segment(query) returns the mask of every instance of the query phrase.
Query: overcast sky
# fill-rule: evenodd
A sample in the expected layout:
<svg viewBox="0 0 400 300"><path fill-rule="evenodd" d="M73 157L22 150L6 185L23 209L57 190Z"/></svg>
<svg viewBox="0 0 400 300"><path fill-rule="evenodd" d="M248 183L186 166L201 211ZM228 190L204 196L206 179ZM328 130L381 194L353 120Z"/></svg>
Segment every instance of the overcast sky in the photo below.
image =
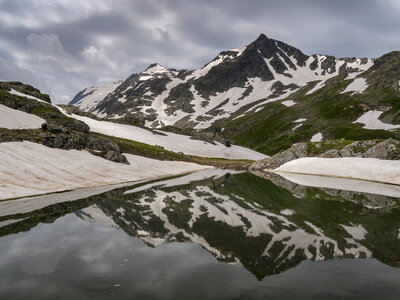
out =
<svg viewBox="0 0 400 300"><path fill-rule="evenodd" d="M220 51L249 44L261 33L299 48L306 54L322 53L337 56L376 57L393 50L400 50L400 0L224 0L54 0L0 0L0 81L20 81L31 84L51 95L53 102L66 104L80 89L125 78L132 73L143 71L150 63L157 62L167 67L180 68L199 68L216 56Z"/></svg>

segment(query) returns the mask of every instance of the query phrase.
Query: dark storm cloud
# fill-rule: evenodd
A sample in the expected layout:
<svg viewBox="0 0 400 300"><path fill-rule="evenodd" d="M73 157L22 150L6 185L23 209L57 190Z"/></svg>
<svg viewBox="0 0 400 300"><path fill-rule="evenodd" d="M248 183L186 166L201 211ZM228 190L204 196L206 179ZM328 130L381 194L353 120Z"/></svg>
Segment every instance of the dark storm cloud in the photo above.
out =
<svg viewBox="0 0 400 300"><path fill-rule="evenodd" d="M297 47L307 54L321 53L339 56L377 57L387 52L400 49L400 0L296 0L276 1L256 0L250 1L228 0L215 1L161 0L134 1L122 0L88 0L84 1L62 0L54 1L0 0L0 80L21 80L35 85L52 96L56 102L67 102L78 90L87 86L125 78L133 72L139 72L154 61L170 67L181 68L198 68L216 56L220 51L249 44L261 33Z"/></svg>

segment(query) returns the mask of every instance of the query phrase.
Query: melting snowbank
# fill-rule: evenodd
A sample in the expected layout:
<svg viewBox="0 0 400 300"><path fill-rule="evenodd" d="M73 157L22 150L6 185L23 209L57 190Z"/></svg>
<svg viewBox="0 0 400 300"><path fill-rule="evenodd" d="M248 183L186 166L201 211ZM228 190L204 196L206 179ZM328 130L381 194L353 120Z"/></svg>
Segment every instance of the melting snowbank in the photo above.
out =
<svg viewBox="0 0 400 300"><path fill-rule="evenodd" d="M355 157L341 158L326 158L309 157L298 159L288 162L274 170L278 172L282 172L304 174L326 176L346 178L365 180L379 182L394 184L400 185L400 161L383 160L372 158L359 158Z"/></svg>
<svg viewBox="0 0 400 300"><path fill-rule="evenodd" d="M352 123L360 123L364 124L363 128L368 129L376 129L391 130L395 129L400 128L400 125L394 125L382 122L379 118L383 113L383 111L373 110L365 113L355 121Z"/></svg>
<svg viewBox="0 0 400 300"><path fill-rule="evenodd" d="M357 192L364 193L388 196L391 197L400 198L400 186L375 182L344 178L338 178L322 176L301 174L294 173L276 172L285 179L297 184L304 186L314 187Z"/></svg>
<svg viewBox="0 0 400 300"><path fill-rule="evenodd" d="M230 147L227 147L221 143L215 142L215 145L204 141L194 140L189 136L163 132L159 134L150 131L139 127L103 121L99 121L86 117L72 115L74 118L82 121L89 125L91 131L103 134L132 140L152 145L158 145L163 147L168 150L178 152L182 152L186 154L205 157L210 157L236 159L240 159L259 160L267 157L266 155L246 148L234 145Z"/></svg>
<svg viewBox="0 0 400 300"><path fill-rule="evenodd" d="M31 114L18 110L16 110L0 104L0 128L15 129L34 129L41 128L41 125L47 121L35 115Z"/></svg>
<svg viewBox="0 0 400 300"><path fill-rule="evenodd" d="M118 183L180 174L210 168L192 163L169 161L162 161L126 154L131 165L125 165L109 161L91 154L85 151L56 149L25 141L23 142L0 143L0 199L4 199L62 191L87 187L101 186Z"/></svg>

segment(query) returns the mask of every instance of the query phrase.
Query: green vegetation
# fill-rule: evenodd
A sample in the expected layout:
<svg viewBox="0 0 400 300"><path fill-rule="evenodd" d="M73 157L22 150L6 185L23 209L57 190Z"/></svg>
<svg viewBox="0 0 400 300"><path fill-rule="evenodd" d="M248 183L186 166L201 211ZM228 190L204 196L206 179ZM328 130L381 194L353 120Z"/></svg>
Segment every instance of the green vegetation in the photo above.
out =
<svg viewBox="0 0 400 300"><path fill-rule="evenodd" d="M154 146L139 142L121 138L101 135L96 133L95 135L110 139L119 146L122 153L126 153L136 155L162 160L183 161L197 163L197 164L214 166L222 168L245 170L250 166L253 161L249 160L235 160L220 158L211 158L188 155L167 150L159 146Z"/></svg>
<svg viewBox="0 0 400 300"><path fill-rule="evenodd" d="M9 91L13 89L17 91L37 98L47 102L51 103L50 97L46 94L42 94L39 90L29 85L21 83L22 82L0 82L0 90Z"/></svg>
<svg viewBox="0 0 400 300"><path fill-rule="evenodd" d="M342 139L340 140L332 140L321 142L309 142L307 143L308 147L308 153L310 156L314 156L319 155L329 150L335 149L340 150L344 148L346 146L354 142L355 141Z"/></svg>
<svg viewBox="0 0 400 300"><path fill-rule="evenodd" d="M325 140L364 140L375 139L400 138L400 131L370 130L362 128L362 124L352 123L365 112L371 110L378 110L385 111L381 118L383 122L394 124L400 124L400 91L398 81L400 77L400 52L392 52L378 59L374 67L358 76L367 79L368 87L362 94L341 93L352 80L345 80L346 75L341 75L328 80L324 87L309 95L305 94L314 86L312 85L302 88L288 98L296 102L295 106L287 107L278 102L268 104L265 108L257 112L251 112L244 116L233 120L229 119L207 130L211 132L216 132L242 146L248 147L269 155L275 154L290 147L293 143L309 141L314 134L321 132ZM301 124L293 122L302 118L306 119L299 128L294 129L295 126Z"/></svg>

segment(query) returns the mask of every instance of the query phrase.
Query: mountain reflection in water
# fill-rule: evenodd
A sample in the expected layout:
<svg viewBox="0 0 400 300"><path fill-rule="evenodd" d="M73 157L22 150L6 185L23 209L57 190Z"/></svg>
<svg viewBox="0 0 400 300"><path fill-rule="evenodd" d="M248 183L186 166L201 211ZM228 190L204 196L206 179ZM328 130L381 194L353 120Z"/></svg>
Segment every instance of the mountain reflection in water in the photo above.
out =
<svg viewBox="0 0 400 300"><path fill-rule="evenodd" d="M109 230L115 237L123 233L141 240L148 246L163 251L170 251L175 242L183 246L190 242L199 245L213 255L218 261L246 269L259 280L266 280L270 275L282 273L297 266L303 261L323 261L338 258L372 258L397 269L400 265L400 199L392 197L393 193L381 192L381 195L348 190L337 190L331 187L313 187L297 184L277 175L272 175L267 179L247 173L230 173L224 170L208 170L180 177L111 190L102 190L96 195L84 194L85 198L74 197L67 201L68 196L60 194L42 196L47 198L46 206L42 207L40 198L0 202L0 249L8 263L0 263L0 269L11 264L13 255L10 247L20 238L27 239L39 230L51 231L62 226L73 226L76 238L82 239L82 235L93 225ZM45 270L48 263L34 265L36 269L44 269L38 273L55 272L60 266ZM52 253L49 249L49 261L63 253L61 243ZM64 268L68 268L68 261L75 252L70 252L63 259ZM130 249L130 243L125 240L118 246ZM96 255L97 251L93 249L93 253L87 252L83 259ZM158 268L150 263L145 268ZM11 269L19 264L15 261ZM77 254L82 251L76 246ZM398 270L390 269L398 275ZM0 295L4 288L0 285ZM1 271L1 278L6 274Z"/></svg>

